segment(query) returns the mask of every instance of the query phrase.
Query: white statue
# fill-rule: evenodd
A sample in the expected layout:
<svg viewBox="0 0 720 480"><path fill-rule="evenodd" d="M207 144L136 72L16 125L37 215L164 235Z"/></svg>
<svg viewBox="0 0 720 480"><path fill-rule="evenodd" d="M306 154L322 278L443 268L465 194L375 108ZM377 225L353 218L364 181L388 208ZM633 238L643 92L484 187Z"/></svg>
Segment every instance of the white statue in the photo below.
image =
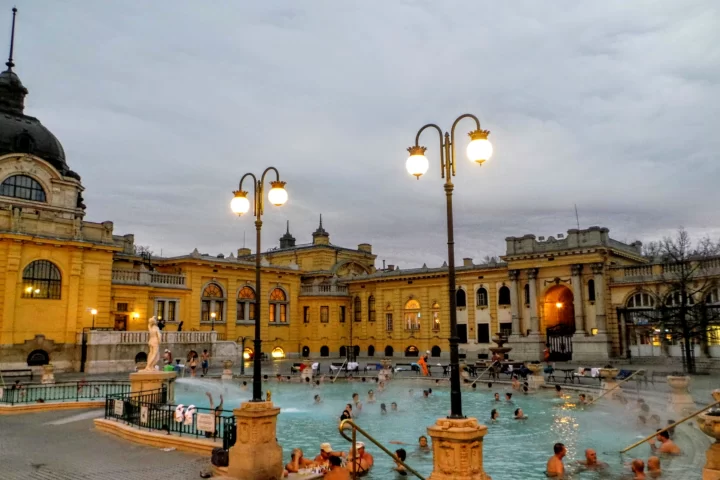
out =
<svg viewBox="0 0 720 480"><path fill-rule="evenodd" d="M161 332L157 325L156 319L153 315L148 321L148 326L149 330L148 341L149 351L147 357L147 364L144 371L155 371L155 367L158 362L160 357L159 352L161 340Z"/></svg>

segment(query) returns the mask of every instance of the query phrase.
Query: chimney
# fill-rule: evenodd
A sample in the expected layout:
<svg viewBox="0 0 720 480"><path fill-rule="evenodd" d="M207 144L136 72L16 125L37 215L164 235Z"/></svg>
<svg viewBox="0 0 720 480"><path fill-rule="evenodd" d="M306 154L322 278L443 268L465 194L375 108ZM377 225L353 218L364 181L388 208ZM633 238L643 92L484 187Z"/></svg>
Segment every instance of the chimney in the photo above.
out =
<svg viewBox="0 0 720 480"><path fill-rule="evenodd" d="M251 250L252 249L243 247L244 248L240 248L237 250L237 254L238 258L251 255Z"/></svg>
<svg viewBox="0 0 720 480"><path fill-rule="evenodd" d="M363 244L359 244L357 249L360 251L367 253L372 253L372 248L371 244L365 243L361 243Z"/></svg>
<svg viewBox="0 0 720 480"><path fill-rule="evenodd" d="M387 269L389 271L394 271L394 265L392 264L388 264Z"/></svg>
<svg viewBox="0 0 720 480"><path fill-rule="evenodd" d="M471 258L463 258L463 266L468 267L472 267L473 265L473 259Z"/></svg>

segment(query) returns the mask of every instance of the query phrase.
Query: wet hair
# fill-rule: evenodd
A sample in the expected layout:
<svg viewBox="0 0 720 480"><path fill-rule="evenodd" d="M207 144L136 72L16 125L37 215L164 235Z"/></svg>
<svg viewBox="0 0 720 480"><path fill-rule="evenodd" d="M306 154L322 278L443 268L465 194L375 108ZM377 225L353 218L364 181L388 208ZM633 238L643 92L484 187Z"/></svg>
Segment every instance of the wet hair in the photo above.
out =
<svg viewBox="0 0 720 480"><path fill-rule="evenodd" d="M579 396L579 398L585 399L586 397L587 396L583 393L580 393Z"/></svg>
<svg viewBox="0 0 720 480"><path fill-rule="evenodd" d="M263 375L263 379L266 380L268 379L268 375L266 374L267 375Z"/></svg>
<svg viewBox="0 0 720 480"><path fill-rule="evenodd" d="M508 392L505 394L508 399L511 399L512 397L512 393Z"/></svg>
<svg viewBox="0 0 720 480"><path fill-rule="evenodd" d="M529 391L528 386L523 386L523 392L526 393Z"/></svg>
<svg viewBox="0 0 720 480"><path fill-rule="evenodd" d="M401 448L395 451L396 454L399 459L404 462L406 459L407 455L405 449Z"/></svg>
<svg viewBox="0 0 720 480"><path fill-rule="evenodd" d="M348 404L350 403L346 404L346 409L350 408L348 409L352 410L352 404Z"/></svg>
<svg viewBox="0 0 720 480"><path fill-rule="evenodd" d="M247 381L243 381L242 385L243 383L243 386L245 386L247 385Z"/></svg>
<svg viewBox="0 0 720 480"><path fill-rule="evenodd" d="M310 383L310 377L306 377L305 379L306 383Z"/></svg>
<svg viewBox="0 0 720 480"><path fill-rule="evenodd" d="M553 450L555 454L559 454L564 448L565 447L563 443L558 443L555 443L553 447Z"/></svg>
<svg viewBox="0 0 720 480"><path fill-rule="evenodd" d="M489 387L487 388L492 388L492 382L488 382L487 386Z"/></svg>
<svg viewBox="0 0 720 480"><path fill-rule="evenodd" d="M658 429L658 435L664 438L669 440L670 436L667 430L659 431L662 429Z"/></svg>
<svg viewBox="0 0 720 480"><path fill-rule="evenodd" d="M314 397L315 401L316 400L320 398L320 395L316 394Z"/></svg>
<svg viewBox="0 0 720 480"><path fill-rule="evenodd" d="M276 375L277 378L281 378L283 376L279 373L277 374Z"/></svg>
<svg viewBox="0 0 720 480"><path fill-rule="evenodd" d="M386 405L385 403L381 403L380 405L381 411L386 411Z"/></svg>
<svg viewBox="0 0 720 480"><path fill-rule="evenodd" d="M373 390L372 389L368 391L368 394L373 394Z"/></svg>
<svg viewBox="0 0 720 480"><path fill-rule="evenodd" d="M432 394L432 388L429 388L428 391L429 394Z"/></svg>
<svg viewBox="0 0 720 480"><path fill-rule="evenodd" d="M287 376L287 378L286 376L287 380L291 380L291 376Z"/></svg>
<svg viewBox="0 0 720 480"><path fill-rule="evenodd" d="M492 420L497 412L497 409L492 409L491 414L491 418Z"/></svg>
<svg viewBox="0 0 720 480"><path fill-rule="evenodd" d="M318 380L316 380L315 384L318 385L320 385L320 381Z"/></svg>
<svg viewBox="0 0 720 480"><path fill-rule="evenodd" d="M352 396L353 398L357 396L359 397L359 394L356 392L352 394Z"/></svg>
<svg viewBox="0 0 720 480"><path fill-rule="evenodd" d="M557 392L561 391L561 386L558 384L556 384L555 387L556 391L559 391Z"/></svg>
<svg viewBox="0 0 720 480"><path fill-rule="evenodd" d="M366 382L366 378L364 377L362 377L361 380L362 382Z"/></svg>
<svg viewBox="0 0 720 480"><path fill-rule="evenodd" d="M475 383L474 382L471 386L471 388L476 389L477 387Z"/></svg>
<svg viewBox="0 0 720 480"><path fill-rule="evenodd" d="M342 466L342 460L339 456L331 455L329 458L329 462L331 466Z"/></svg>
<svg viewBox="0 0 720 480"><path fill-rule="evenodd" d="M524 387L525 386L529 386L529 384L526 380L525 382L523 382Z"/></svg>
<svg viewBox="0 0 720 480"><path fill-rule="evenodd" d="M427 441L427 437L425 435L421 435L418 439L419 442L421 440L424 439Z"/></svg>
<svg viewBox="0 0 720 480"><path fill-rule="evenodd" d="M520 408L518 408L514 411L514 415L517 416L519 414L520 410Z"/></svg>

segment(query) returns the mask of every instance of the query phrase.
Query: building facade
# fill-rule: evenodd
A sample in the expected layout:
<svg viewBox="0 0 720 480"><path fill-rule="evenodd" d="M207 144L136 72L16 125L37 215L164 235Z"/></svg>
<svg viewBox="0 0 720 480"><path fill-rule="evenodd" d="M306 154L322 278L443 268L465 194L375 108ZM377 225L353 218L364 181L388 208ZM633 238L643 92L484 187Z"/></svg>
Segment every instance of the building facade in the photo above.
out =
<svg viewBox="0 0 720 480"><path fill-rule="evenodd" d="M450 332L448 266L402 270L391 265L377 270L370 243L348 248L333 245L321 219L310 243L298 244L288 228L276 248L261 253L262 285L254 285L254 253L243 247L236 254L212 256L195 251L185 256L161 258L137 252L133 235L115 235L113 223L86 221L81 177L69 168L61 142L37 119L25 114L24 101L28 92L8 61L8 69L0 74L0 370L52 362L58 370L97 371L131 369L144 355L148 317L165 321L165 340L177 355L210 347L217 358L253 357L254 322L260 321L264 351L275 357L343 357L350 348L358 355L372 357L413 357L427 350L434 357L447 357ZM600 362L611 357L677 355L677 346L650 322L642 322L633 312L665 304L662 276L668 267L641 256L641 243L626 244L612 239L607 228L593 227L547 238L530 235L507 238L503 261L479 265L466 258L456 272L457 321L462 354L470 359L487 357L495 334L508 335L513 358L537 361L548 343L555 359ZM720 309L718 288L713 279L695 300ZM720 356L713 334L698 348L697 355ZM720 278L720 260L709 260L706 277Z"/></svg>

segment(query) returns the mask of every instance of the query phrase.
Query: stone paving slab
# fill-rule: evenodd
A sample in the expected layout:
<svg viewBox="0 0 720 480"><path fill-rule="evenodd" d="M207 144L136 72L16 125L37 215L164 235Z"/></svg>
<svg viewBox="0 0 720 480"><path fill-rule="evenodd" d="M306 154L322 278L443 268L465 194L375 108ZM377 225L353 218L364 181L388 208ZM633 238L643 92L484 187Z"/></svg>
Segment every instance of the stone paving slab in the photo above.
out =
<svg viewBox="0 0 720 480"><path fill-rule="evenodd" d="M174 451L165 452L160 449L136 445L96 431L93 427L92 418L74 412L48 412L0 417L0 477L4 480L143 480L160 478L178 480L199 479L201 471L209 470L209 458Z"/></svg>

